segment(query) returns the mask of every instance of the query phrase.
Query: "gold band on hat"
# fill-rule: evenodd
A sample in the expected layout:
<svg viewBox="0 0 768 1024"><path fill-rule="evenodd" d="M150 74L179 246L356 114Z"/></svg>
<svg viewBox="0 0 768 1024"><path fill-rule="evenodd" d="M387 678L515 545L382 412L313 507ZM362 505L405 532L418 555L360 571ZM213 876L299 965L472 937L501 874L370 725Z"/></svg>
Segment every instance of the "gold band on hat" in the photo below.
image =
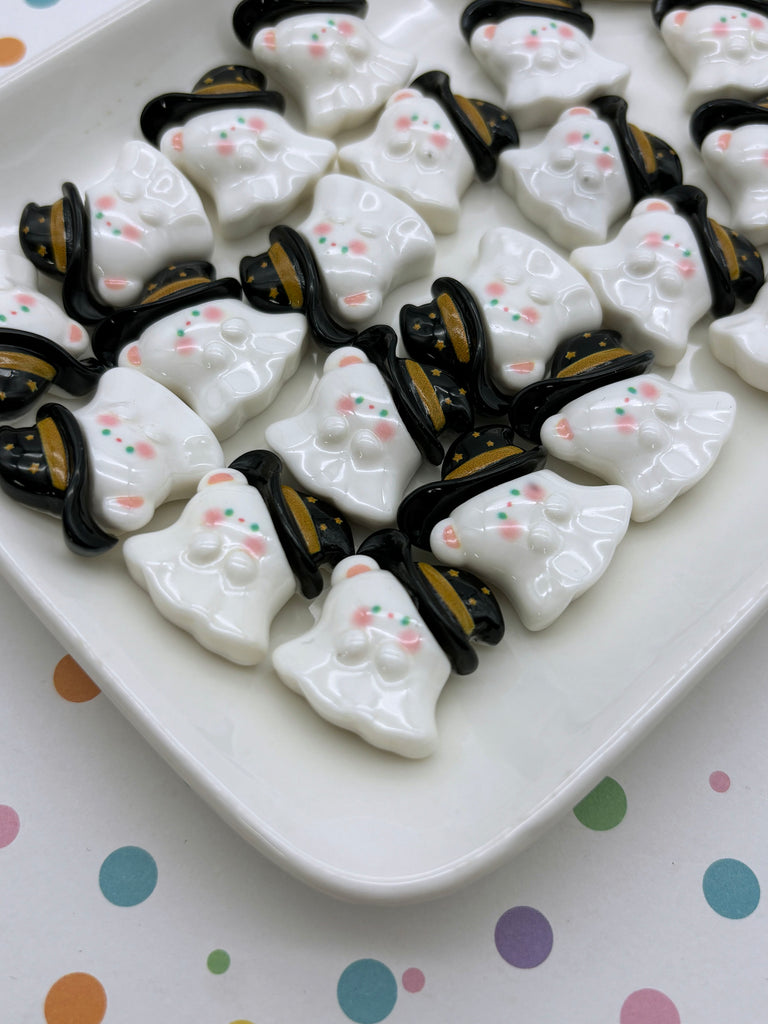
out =
<svg viewBox="0 0 768 1024"><path fill-rule="evenodd" d="M471 616L455 590L439 571L429 563L419 562L417 566L433 589L448 608L466 635L471 635L474 629L474 623Z"/></svg>
<svg viewBox="0 0 768 1024"><path fill-rule="evenodd" d="M53 380L55 376L55 370L52 365L38 357L18 352L0 350L0 369L16 370L35 375L49 381Z"/></svg>
<svg viewBox="0 0 768 1024"><path fill-rule="evenodd" d="M490 145L492 141L492 136L488 126L480 115L475 105L468 99L460 95L455 95L455 101L470 122L473 128L486 145Z"/></svg>
<svg viewBox="0 0 768 1024"><path fill-rule="evenodd" d="M311 517L305 505L296 491L288 486L282 486L281 491L284 499L291 513L299 528L309 553L313 555L320 552L321 547L317 532Z"/></svg>
<svg viewBox="0 0 768 1024"><path fill-rule="evenodd" d="M727 265L730 279L735 281L739 276L739 271L738 262L732 239L721 225L715 221L710 219L709 222L713 229Z"/></svg>
<svg viewBox="0 0 768 1024"><path fill-rule="evenodd" d="M50 215L50 233L55 266L60 273L65 273L67 266L66 231L64 213L63 198L52 203Z"/></svg>
<svg viewBox="0 0 768 1024"><path fill-rule="evenodd" d="M621 348L614 348L607 350L594 352L574 362L562 370L557 375L557 379L570 377L606 363L618 358L631 355L628 350Z"/></svg>
<svg viewBox="0 0 768 1024"><path fill-rule="evenodd" d="M276 242L271 245L268 254L288 299L290 306L295 309L300 309L303 304L303 292L301 284L292 262L281 244Z"/></svg>
<svg viewBox="0 0 768 1024"><path fill-rule="evenodd" d="M421 366L413 360L405 359L405 365L410 377L430 417L433 427L438 433L445 428L445 417L435 392Z"/></svg>
<svg viewBox="0 0 768 1024"><path fill-rule="evenodd" d="M153 291L142 300L141 305L148 305L184 290L186 290L194 286L207 285L211 283L210 278L200 277L191 278L185 277L169 283L160 288Z"/></svg>
<svg viewBox="0 0 768 1024"><path fill-rule="evenodd" d="M491 449L469 459L445 475L444 480L457 479L468 476L505 458L519 455L523 450L513 445Z"/></svg>
<svg viewBox="0 0 768 1024"><path fill-rule="evenodd" d="M655 173L657 169L657 164L656 155L652 146L646 134L632 124L627 125L631 133L637 146L643 161L646 171L650 174Z"/></svg>
<svg viewBox="0 0 768 1024"><path fill-rule="evenodd" d="M436 299L437 306L446 328L450 341L460 363L468 364L470 360L470 347L462 319L452 298L447 293L443 292Z"/></svg>
<svg viewBox="0 0 768 1024"><path fill-rule="evenodd" d="M66 447L56 424L50 416L39 421L37 426L46 460L48 466L53 487L60 491L66 490L69 477Z"/></svg>

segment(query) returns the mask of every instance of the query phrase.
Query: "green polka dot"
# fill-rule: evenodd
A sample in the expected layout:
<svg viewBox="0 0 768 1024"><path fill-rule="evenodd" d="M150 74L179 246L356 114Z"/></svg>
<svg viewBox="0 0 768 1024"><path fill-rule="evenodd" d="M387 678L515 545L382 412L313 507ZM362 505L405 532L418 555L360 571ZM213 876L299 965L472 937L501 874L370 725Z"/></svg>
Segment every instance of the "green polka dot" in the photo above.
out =
<svg viewBox="0 0 768 1024"><path fill-rule="evenodd" d="M225 516L233 516L234 512L235 511L231 508L227 508L225 511Z"/></svg>
<svg viewBox="0 0 768 1024"><path fill-rule="evenodd" d="M176 331L177 336L180 337L184 336L184 332L185 333L183 329L180 329Z"/></svg>
<svg viewBox="0 0 768 1024"><path fill-rule="evenodd" d="M222 131L221 133L220 131L220 138L225 139L227 138L227 133L226 131Z"/></svg>
<svg viewBox="0 0 768 1024"><path fill-rule="evenodd" d="M20 307L22 312L29 312L29 307L25 305L23 305Z"/></svg>
<svg viewBox="0 0 768 1024"><path fill-rule="evenodd" d="M381 610L381 606L379 605L374 605L371 609L373 613L379 613Z"/></svg>
<svg viewBox="0 0 768 1024"><path fill-rule="evenodd" d="M119 236L122 234L121 233L120 229L115 229L117 228L113 229L112 234L115 236Z"/></svg>
<svg viewBox="0 0 768 1024"><path fill-rule="evenodd" d="M102 435L107 436L111 435L111 431L109 428L105 428L101 431Z"/></svg>
<svg viewBox="0 0 768 1024"><path fill-rule="evenodd" d="M596 831L605 831L616 827L624 819L627 808L627 802L626 795L622 787L612 778L606 777L579 803L574 807L573 812L579 821L586 827Z"/></svg>
<svg viewBox="0 0 768 1024"><path fill-rule="evenodd" d="M230 966L231 962L230 955L225 951L221 949L216 949L211 952L207 959L207 966L210 972L217 975L225 973Z"/></svg>
<svg viewBox="0 0 768 1024"><path fill-rule="evenodd" d="M499 301L499 300L495 298L491 300L489 304L490 306L494 306L498 305Z"/></svg>
<svg viewBox="0 0 768 1024"><path fill-rule="evenodd" d="M101 211L100 211L96 213L96 219L103 219L104 215L105 214Z"/></svg>
<svg viewBox="0 0 768 1024"><path fill-rule="evenodd" d="M5 315L0 314L0 322L6 322L7 318Z"/></svg>
<svg viewBox="0 0 768 1024"><path fill-rule="evenodd" d="M630 386L629 388L628 386L628 392L632 394L636 394L637 390L634 386Z"/></svg>
<svg viewBox="0 0 768 1024"><path fill-rule="evenodd" d="M358 404L362 404L364 400L364 396L357 396L355 399L355 403Z"/></svg>
<svg viewBox="0 0 768 1024"><path fill-rule="evenodd" d="M418 120L419 115L417 114L413 114L411 117L411 121L415 122L416 121Z"/></svg>
<svg viewBox="0 0 768 1024"><path fill-rule="evenodd" d="M381 417L385 417L388 415L388 411L385 407L385 409L380 410L379 414Z"/></svg>
<svg viewBox="0 0 768 1024"><path fill-rule="evenodd" d="M514 488L510 490L510 494L514 496L519 496L521 492L520 491L519 489Z"/></svg>
<svg viewBox="0 0 768 1024"><path fill-rule="evenodd" d="M257 523L251 523L250 526L250 530L254 532L258 531L259 529L259 524Z"/></svg>
<svg viewBox="0 0 768 1024"><path fill-rule="evenodd" d="M507 519L507 515L506 513L502 511L497 514L497 518L501 520L505 520Z"/></svg>
<svg viewBox="0 0 768 1024"><path fill-rule="evenodd" d="M341 249L342 254L345 254L349 252L348 246L342 246Z"/></svg>
<svg viewBox="0 0 768 1024"><path fill-rule="evenodd" d="M400 625L406 626L410 624L410 619L408 616L404 616L400 621Z"/></svg>
<svg viewBox="0 0 768 1024"><path fill-rule="evenodd" d="M125 451L130 454L134 453L135 449L134 446L129 445L125 447Z"/></svg>
<svg viewBox="0 0 768 1024"><path fill-rule="evenodd" d="M237 121L239 124L243 124L245 123L245 119L242 117L238 117Z"/></svg>
<svg viewBox="0 0 768 1024"><path fill-rule="evenodd" d="M200 315L200 311L198 310L193 310L192 312L192 316L195 317L199 317Z"/></svg>
<svg viewBox="0 0 768 1024"><path fill-rule="evenodd" d="M616 407L615 411L617 415L622 416L624 415L625 411L624 409L620 407Z"/></svg>

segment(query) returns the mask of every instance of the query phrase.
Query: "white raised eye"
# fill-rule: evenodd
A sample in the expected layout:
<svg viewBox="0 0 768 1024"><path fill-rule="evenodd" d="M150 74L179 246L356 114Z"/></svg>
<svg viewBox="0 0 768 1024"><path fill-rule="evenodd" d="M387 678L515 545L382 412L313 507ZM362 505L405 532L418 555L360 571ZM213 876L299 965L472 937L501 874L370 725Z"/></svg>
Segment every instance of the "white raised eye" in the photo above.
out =
<svg viewBox="0 0 768 1024"><path fill-rule="evenodd" d="M603 184L604 178L603 174L596 167L589 165L582 165L577 172L577 179L580 185L586 192L595 193L599 191Z"/></svg>
<svg viewBox="0 0 768 1024"><path fill-rule="evenodd" d="M160 446L168 444L170 440L170 432L158 423L147 423L143 428L143 432L146 439Z"/></svg>
<svg viewBox="0 0 768 1024"><path fill-rule="evenodd" d="M546 555L551 554L557 550L559 546L557 531L548 523L544 521L539 521L530 528L528 535L528 545L531 550L539 554Z"/></svg>
<svg viewBox="0 0 768 1024"><path fill-rule="evenodd" d="M348 53L353 56L359 58L368 56L370 52L370 42L365 36L358 34L354 34L347 39L345 43L345 47Z"/></svg>
<svg viewBox="0 0 768 1024"><path fill-rule="evenodd" d="M673 299L682 294L684 285L683 278L675 268L669 267L661 271L657 278L657 289L660 296L669 299Z"/></svg>
<svg viewBox="0 0 768 1024"><path fill-rule="evenodd" d="M657 259L655 252L648 248L640 247L630 252L627 256L625 264L626 269L629 274L636 277L644 277L652 273L656 265Z"/></svg>
<svg viewBox="0 0 768 1024"><path fill-rule="evenodd" d="M115 184L115 192L121 199L127 202L132 202L139 198L143 191L140 182L133 176L127 175L119 179Z"/></svg>
<svg viewBox="0 0 768 1024"><path fill-rule="evenodd" d="M532 61L533 66L544 71L551 71L557 68L559 61L557 52L551 47L545 47L535 52Z"/></svg>
<svg viewBox="0 0 768 1024"><path fill-rule="evenodd" d="M144 200L138 207L138 216L140 220L150 227L159 227L164 225L167 221L168 217L166 208L160 201Z"/></svg>
<svg viewBox="0 0 768 1024"><path fill-rule="evenodd" d="M532 301L539 305L550 305L554 300L557 293L555 288L545 282L540 281L536 281L529 285L527 292Z"/></svg>
<svg viewBox="0 0 768 1024"><path fill-rule="evenodd" d="M731 34L725 39L723 47L725 53L732 58L738 58L747 55L750 49L750 40L740 34Z"/></svg>
<svg viewBox="0 0 768 1024"><path fill-rule="evenodd" d="M204 352L206 365L211 369L218 370L226 366L229 360L229 351L224 343L214 341L205 346Z"/></svg>
<svg viewBox="0 0 768 1024"><path fill-rule="evenodd" d="M407 132L399 132L387 140L385 147L386 154L394 158L399 158L408 155L413 148L411 140Z"/></svg>
<svg viewBox="0 0 768 1024"><path fill-rule="evenodd" d="M576 60L581 59L584 55L584 47L582 43L575 38L564 40L561 47L561 51L563 56L570 60Z"/></svg>
<svg viewBox="0 0 768 1024"><path fill-rule="evenodd" d="M341 46L332 46L330 52L328 64L329 70L331 77L339 79L347 77L352 69L350 63L348 54L345 48Z"/></svg>
<svg viewBox="0 0 768 1024"><path fill-rule="evenodd" d="M385 232L384 226L375 222L368 221L366 222L361 222L355 225L355 229L358 234L366 238L375 238L382 237Z"/></svg>
<svg viewBox="0 0 768 1024"><path fill-rule="evenodd" d="M398 683L407 675L409 666L408 655L399 644L391 641L385 641L378 646L375 655L375 665L383 681L389 683Z"/></svg>
<svg viewBox="0 0 768 1024"><path fill-rule="evenodd" d="M551 166L555 171L563 173L571 170L575 163L575 155L573 150L569 147L563 147L554 154L551 160Z"/></svg>
<svg viewBox="0 0 768 1024"><path fill-rule="evenodd" d="M551 520L557 523L565 523L571 520L574 510L573 505L569 498L563 494L552 494L547 500L544 506L545 515Z"/></svg>
<svg viewBox="0 0 768 1024"><path fill-rule="evenodd" d="M281 139L277 132L268 129L261 132L258 138L260 149L267 155L273 155L281 149Z"/></svg>
<svg viewBox="0 0 768 1024"><path fill-rule="evenodd" d="M331 415L326 417L320 422L318 430L318 439L323 444L332 445L337 444L344 440L348 432L348 424L346 419L342 416Z"/></svg>
<svg viewBox="0 0 768 1024"><path fill-rule="evenodd" d="M438 148L426 141L417 148L417 159L419 164L424 167L431 167L435 165L439 162L439 153Z"/></svg>
<svg viewBox="0 0 768 1024"><path fill-rule="evenodd" d="M666 446L667 438L666 433L662 425L657 422L652 420L642 422L638 429L638 436L639 444L645 449L649 451L656 451Z"/></svg>
<svg viewBox="0 0 768 1024"><path fill-rule="evenodd" d="M675 423L679 420L682 414L682 408L681 404L677 398L669 394L664 394L656 403L654 407L654 411L657 417L663 421L670 424Z"/></svg>
<svg viewBox="0 0 768 1024"><path fill-rule="evenodd" d="M752 38L752 44L754 49L761 52L765 52L768 51L768 33L764 28L753 33Z"/></svg>
<svg viewBox="0 0 768 1024"><path fill-rule="evenodd" d="M510 265L498 270L495 277L507 285L516 285L522 280L523 272L522 266L518 265Z"/></svg>
<svg viewBox="0 0 768 1024"><path fill-rule="evenodd" d="M250 334L249 326L245 318L233 317L222 322L220 330L222 338L228 342L235 343L244 341Z"/></svg>
<svg viewBox="0 0 768 1024"><path fill-rule="evenodd" d="M347 631L341 636L336 653L337 658L343 665L352 666L360 665L368 659L370 646L364 630L352 629Z"/></svg>
<svg viewBox="0 0 768 1024"><path fill-rule="evenodd" d="M224 573L228 580L236 586L245 586L253 582L259 576L259 560L242 548L235 548L226 556L224 564Z"/></svg>
<svg viewBox="0 0 768 1024"><path fill-rule="evenodd" d="M363 461L372 461L381 459L383 451L382 441L370 430L366 428L356 431L350 442L350 448L354 456Z"/></svg>
<svg viewBox="0 0 768 1024"><path fill-rule="evenodd" d="M251 141L240 144L237 150L237 162L240 169L246 171L254 171L262 164L262 154L257 144Z"/></svg>
<svg viewBox="0 0 768 1024"><path fill-rule="evenodd" d="M222 538L218 531L211 529L204 529L196 532L187 548L187 556L192 565L205 566L217 559L222 549Z"/></svg>

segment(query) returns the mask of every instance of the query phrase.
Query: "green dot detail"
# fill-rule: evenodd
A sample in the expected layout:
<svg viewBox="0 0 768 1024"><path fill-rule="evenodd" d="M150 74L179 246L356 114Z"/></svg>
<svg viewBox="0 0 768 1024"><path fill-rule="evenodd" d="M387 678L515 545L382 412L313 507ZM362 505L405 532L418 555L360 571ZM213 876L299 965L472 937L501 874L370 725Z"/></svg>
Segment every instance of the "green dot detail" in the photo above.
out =
<svg viewBox="0 0 768 1024"><path fill-rule="evenodd" d="M258 531L259 529L259 524L257 523L251 523L250 526L250 530L254 532Z"/></svg>
<svg viewBox="0 0 768 1024"><path fill-rule="evenodd" d="M125 451L130 454L134 453L135 449L134 446L129 445L125 447Z"/></svg>
<svg viewBox="0 0 768 1024"><path fill-rule="evenodd" d="M229 508L224 511L225 516L229 516L230 517L234 515L234 510L231 508Z"/></svg>
<svg viewBox="0 0 768 1024"><path fill-rule="evenodd" d="M25 305L23 305L20 307L22 312L29 312L29 307Z"/></svg>
<svg viewBox="0 0 768 1024"><path fill-rule="evenodd" d="M671 236L672 235L666 234L662 236L663 240L668 241L670 240Z"/></svg>
<svg viewBox="0 0 768 1024"><path fill-rule="evenodd" d="M637 389L633 386L629 386L628 389L629 393L633 394L637 394Z"/></svg>
<svg viewBox="0 0 768 1024"><path fill-rule="evenodd" d="M617 415L621 416L624 415L625 410L624 409L620 407L616 407L615 411Z"/></svg>
<svg viewBox="0 0 768 1024"><path fill-rule="evenodd" d="M198 310L194 310L191 315L194 317L199 317L200 315L200 311Z"/></svg>
<svg viewBox="0 0 768 1024"><path fill-rule="evenodd" d="M388 410L386 409L382 409L379 413L380 417L386 417L388 414Z"/></svg>
<svg viewBox="0 0 768 1024"><path fill-rule="evenodd" d="M210 972L217 975L225 973L230 966L231 962L230 955L225 951L221 949L216 949L211 952L207 959L207 967Z"/></svg>
<svg viewBox="0 0 768 1024"><path fill-rule="evenodd" d="M357 396L355 399L355 404L359 404L363 403L365 397L361 396Z"/></svg>
<svg viewBox="0 0 768 1024"><path fill-rule="evenodd" d="M514 496L519 496L521 492L520 491L519 489L510 489L510 494Z"/></svg>
<svg viewBox="0 0 768 1024"><path fill-rule="evenodd" d="M374 605L371 609L373 613L377 613L381 612L381 606L379 605Z"/></svg>
<svg viewBox="0 0 768 1024"><path fill-rule="evenodd" d="M327 241L327 237L325 236L321 236L318 240L318 244L323 244Z"/></svg>
<svg viewBox="0 0 768 1024"><path fill-rule="evenodd" d="M499 300L495 298L491 300L489 304L490 306L494 306L498 305L499 301Z"/></svg>
<svg viewBox="0 0 768 1024"><path fill-rule="evenodd" d="M0 314L0 322L6 322L7 318L5 315Z"/></svg>
<svg viewBox="0 0 768 1024"><path fill-rule="evenodd" d="M113 236L120 236L121 234L121 230L116 228L112 231Z"/></svg>
<svg viewBox="0 0 768 1024"><path fill-rule="evenodd" d="M419 115L415 113L411 117L411 121L415 122L418 121L419 117Z"/></svg>
<svg viewBox="0 0 768 1024"><path fill-rule="evenodd" d="M179 337L183 337L185 332L184 331L183 329L178 329L176 332L177 336Z"/></svg>
<svg viewBox="0 0 768 1024"><path fill-rule="evenodd" d="M237 119L237 123L241 124L245 124L245 120L242 116Z"/></svg>
<svg viewBox="0 0 768 1024"><path fill-rule="evenodd" d="M516 314L513 314L511 319L514 321L518 321L520 318L520 314L518 313L514 313Z"/></svg>
<svg viewBox="0 0 768 1024"><path fill-rule="evenodd" d="M104 215L104 213L100 211L96 213L96 219L103 219Z"/></svg>
<svg viewBox="0 0 768 1024"><path fill-rule="evenodd" d="M345 254L349 252L348 246L342 246L341 249L342 254Z"/></svg>
<svg viewBox="0 0 768 1024"><path fill-rule="evenodd" d="M627 808L627 799L624 791L620 784L610 777L606 777L579 803L573 808L573 813L582 825L596 831L607 831L619 825L625 816Z"/></svg>
<svg viewBox="0 0 768 1024"><path fill-rule="evenodd" d="M104 428L101 432L103 436L107 436L111 435L111 430L108 428Z"/></svg>
<svg viewBox="0 0 768 1024"><path fill-rule="evenodd" d="M508 518L506 513L504 512L500 512L497 514L497 518L501 520L505 520Z"/></svg>
<svg viewBox="0 0 768 1024"><path fill-rule="evenodd" d="M400 623L402 626L408 626L410 623L410 618L407 616L403 616L405 617L401 618Z"/></svg>

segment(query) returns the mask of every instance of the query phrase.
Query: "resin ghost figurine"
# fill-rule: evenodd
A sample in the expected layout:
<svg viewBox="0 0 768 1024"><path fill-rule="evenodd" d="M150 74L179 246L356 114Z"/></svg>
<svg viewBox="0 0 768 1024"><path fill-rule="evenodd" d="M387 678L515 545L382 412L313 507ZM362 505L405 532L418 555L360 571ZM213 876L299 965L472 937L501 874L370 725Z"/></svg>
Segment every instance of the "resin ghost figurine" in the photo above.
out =
<svg viewBox="0 0 768 1024"><path fill-rule="evenodd" d="M768 101L754 102L736 99L721 99L702 104L692 115L690 124L691 134L700 151L704 165L731 205L733 226L743 230L756 245L768 244Z"/></svg>
<svg viewBox="0 0 768 1024"><path fill-rule="evenodd" d="M329 357L304 409L294 417L269 424L265 434L267 444L279 454L296 480L336 504L343 513L371 527L391 525L406 487L425 457L435 465L442 461L443 449L437 436L445 429L466 429L473 420L468 402L448 374L439 371L437 376L412 360L395 357L397 338L391 331L378 341L374 338L367 353L357 346L337 349Z"/></svg>
<svg viewBox="0 0 768 1024"><path fill-rule="evenodd" d="M393 92L408 82L416 65L416 56L387 45L371 33L363 20L368 9L365 0L341 0L337 2L298 4L289 0L242 0L233 14L234 33L254 55L258 64L299 104L308 132L331 137L343 130L357 127L373 116Z"/></svg>
<svg viewBox="0 0 768 1024"><path fill-rule="evenodd" d="M710 310L716 317L729 314L737 301L750 303L764 279L761 256L749 240L707 218L707 196L695 186L681 185L638 203L614 239L601 246L576 248L571 255L571 263L584 275L596 292L603 310L605 326L620 331L630 345L639 348L652 347L659 365L669 366L679 362L685 351L690 329Z"/></svg>
<svg viewBox="0 0 768 1024"><path fill-rule="evenodd" d="M430 71L416 78L408 88L400 90L391 97L372 134L363 140L343 147L339 153L339 166L346 174L354 174L387 190L410 205L436 233L453 233L458 227L461 197L474 179L489 180L495 172L498 154L519 140L510 116L493 104L454 95L450 88L449 76L441 71Z"/></svg>
<svg viewBox="0 0 768 1024"><path fill-rule="evenodd" d="M504 624L498 604L483 581L470 573L412 560L407 539L396 530L385 530L365 539L356 554L338 563L315 626L306 633L276 648L271 659L276 672L287 686L304 696L319 715L336 725L356 733L372 745L411 759L432 755L438 744L435 707L451 671L461 674L473 672L478 662L473 643L497 644L503 638Z"/></svg>
<svg viewBox="0 0 768 1024"><path fill-rule="evenodd" d="M144 107L140 124L145 136L201 190L213 198L220 233L227 239L239 238L286 216L334 161L337 149L331 141L300 133L282 116L285 104L280 93L265 90L265 77L255 69L238 65L228 65L208 70L193 87L191 93L169 93L156 97Z"/></svg>
<svg viewBox="0 0 768 1024"><path fill-rule="evenodd" d="M281 461L271 452L253 451L239 457L234 467L215 469L204 476L176 522L163 530L131 536L124 542L123 555L132 577L144 588L164 617L192 635L203 647L237 664L255 665L267 655L272 619L296 592L297 580L306 597L315 597L324 584L318 568L326 562L334 564L354 551L351 533L334 508L281 484Z"/></svg>
<svg viewBox="0 0 768 1024"><path fill-rule="evenodd" d="M572 107L564 112L542 141L532 146L506 150L500 157L500 183L516 200L520 208L530 220L545 230L554 241L569 251L578 246L600 244L606 240L610 226L642 198L654 192L660 192L682 182L682 168L678 157L668 144L627 122L627 102L620 96L604 96L596 99L588 106Z"/></svg>
<svg viewBox="0 0 768 1024"><path fill-rule="evenodd" d="M296 370L304 350L307 331L306 318L291 312L276 316L259 312L241 300L241 283L233 278L215 279L214 267L206 262L180 263L151 279L136 306L123 308L102 322L93 334L93 349L102 363L134 368L169 388L198 414L221 441L233 434L246 422L263 411L274 400L283 384Z"/></svg>
<svg viewBox="0 0 768 1024"><path fill-rule="evenodd" d="M720 362L732 369L747 383L763 391L768 391L768 286L763 285L751 306L741 312L713 321L709 327L709 343L711 351Z"/></svg>
<svg viewBox="0 0 768 1024"><path fill-rule="evenodd" d="M11 417L22 412L41 397L49 388L75 395L84 395L95 388L103 368L90 358L82 358L89 349L88 336L83 326L67 316L55 302L38 291L35 268L24 257L3 250L0 254L0 416Z"/></svg>
<svg viewBox="0 0 768 1024"><path fill-rule="evenodd" d="M477 0L466 7L460 21L461 29L474 56L487 74L505 94L504 107L511 113L518 129L524 130L552 124L563 110L602 95L622 92L629 78L630 67L597 54L590 42L594 27L593 19L582 10L579 0Z"/></svg>
<svg viewBox="0 0 768 1024"><path fill-rule="evenodd" d="M753 0L740 4L711 3L706 0L653 0L652 13L666 47L688 76L685 98L686 109L691 111L707 100L721 98L755 99L768 92L768 5L760 0Z"/></svg>
<svg viewBox="0 0 768 1024"><path fill-rule="evenodd" d="M430 551L444 564L474 571L507 596L525 627L533 631L549 627L568 606L602 577L628 527L633 498L623 486L580 486L545 468L525 472L533 457L514 445L511 427L488 426L459 437L447 452L442 481L410 492L398 521L424 520L418 527L420 537L427 533Z"/></svg>
<svg viewBox="0 0 768 1024"><path fill-rule="evenodd" d="M213 230L194 187L167 158L146 142L133 140L124 143L114 167L104 179L86 190L84 201L74 184L67 182L62 187L62 198L45 208L30 202L23 211L20 223L20 239L23 251L41 272L63 280L63 304L69 315L88 325L98 322L115 308L135 303L146 281L162 268L174 262L208 257L213 247Z"/></svg>
<svg viewBox="0 0 768 1024"><path fill-rule="evenodd" d="M477 259L461 283L449 278L438 279L433 286L433 300L427 304L403 306L399 317L404 343L414 357L447 368L471 393L485 413L501 412L512 393L544 375L548 361L559 341L575 332L600 325L602 313L597 296L585 278L563 258L539 240L513 228L499 227L487 231L480 240ZM487 363L491 383L475 387L470 381L482 374Z"/></svg>
<svg viewBox="0 0 768 1024"><path fill-rule="evenodd" d="M0 488L20 502L60 516L68 545L79 554L98 554L115 544L117 536L147 526L161 502L190 496L203 474L225 463L223 453L214 435L198 416L166 388L135 370L117 367L104 372L93 397L84 407L73 410L57 403L46 403L37 410L34 427L0 426Z"/></svg>

